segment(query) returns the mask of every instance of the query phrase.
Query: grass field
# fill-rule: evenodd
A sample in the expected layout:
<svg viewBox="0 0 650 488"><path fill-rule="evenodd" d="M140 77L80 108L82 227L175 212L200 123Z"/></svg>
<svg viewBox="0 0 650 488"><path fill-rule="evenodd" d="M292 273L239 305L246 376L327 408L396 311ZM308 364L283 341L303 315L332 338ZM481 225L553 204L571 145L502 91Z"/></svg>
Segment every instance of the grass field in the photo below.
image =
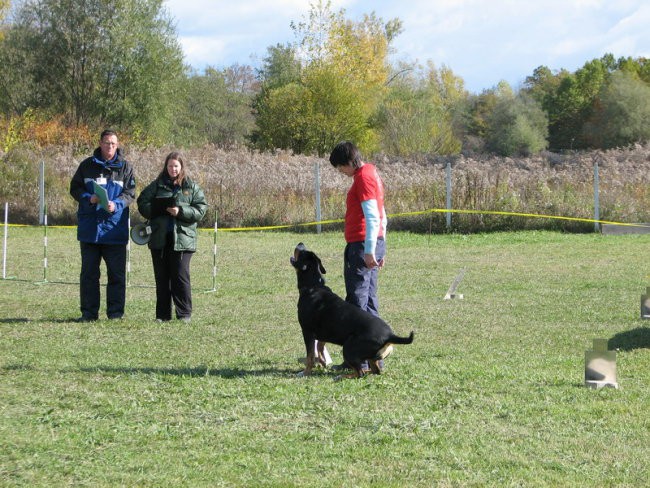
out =
<svg viewBox="0 0 650 488"><path fill-rule="evenodd" d="M387 263L380 276L382 315L400 336L415 330L415 343L396 347L383 375L336 382L333 373L320 370L310 378L296 378L304 352L296 314L297 288L288 257L299 240L322 256L330 287L342 294L342 234L219 233L217 241L217 292L203 293L212 288L212 232L203 231L192 267L195 311L191 325L154 323L154 291L150 257L145 247L133 246L126 319L77 325L79 252L73 228L49 229L47 284L34 284L43 280L43 234L41 228L9 228L7 274L16 278L0 282L0 486L299 486L322 487L487 486L646 486L650 477L650 328L640 318L640 297L650 282L647 260L650 236L571 235L547 232L429 236L395 232L389 235ZM595 338L607 338L617 352L619 390L584 388L584 352ZM458 289L465 299L442 300L461 268L466 270ZM340 347L329 347L335 362L340 361Z"/></svg>

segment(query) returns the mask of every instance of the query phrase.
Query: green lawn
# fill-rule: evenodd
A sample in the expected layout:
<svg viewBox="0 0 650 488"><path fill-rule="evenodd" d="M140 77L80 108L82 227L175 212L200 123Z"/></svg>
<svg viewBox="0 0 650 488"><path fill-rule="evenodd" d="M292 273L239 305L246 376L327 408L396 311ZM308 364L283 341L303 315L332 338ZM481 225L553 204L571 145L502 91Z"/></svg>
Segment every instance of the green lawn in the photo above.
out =
<svg viewBox="0 0 650 488"><path fill-rule="evenodd" d="M640 297L650 282L647 260L650 236L570 235L546 232L435 236L389 233L387 263L380 276L382 315L400 336L416 331L413 345L396 346L383 375L336 382L334 373L319 371L310 378L296 378L304 351L296 314L297 288L289 257L299 240L320 255L327 270L328 284L341 295L343 239L341 233L219 233L217 241L217 292L203 293L212 288L212 232L203 231L192 267L195 310L192 324L155 324L153 277L148 249L134 245L126 317L122 322L77 323L79 252L73 229L48 229L48 284L34 284L43 280L43 230L35 228L9 228L7 274L16 278L0 282L0 486L308 486L312 487L495 486L646 486L650 477L650 328L640 317ZM584 387L584 353L594 338L607 338L616 349L619 389L592 390ZM466 273L457 290L465 299L442 300L460 270ZM335 363L340 361L340 347L329 346Z"/></svg>

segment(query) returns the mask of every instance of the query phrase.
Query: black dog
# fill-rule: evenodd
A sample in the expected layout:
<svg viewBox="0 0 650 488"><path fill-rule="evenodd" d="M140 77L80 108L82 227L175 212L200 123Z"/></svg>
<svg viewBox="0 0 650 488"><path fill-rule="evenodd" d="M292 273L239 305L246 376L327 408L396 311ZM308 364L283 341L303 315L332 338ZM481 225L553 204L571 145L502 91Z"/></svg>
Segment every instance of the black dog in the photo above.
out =
<svg viewBox="0 0 650 488"><path fill-rule="evenodd" d="M299 293L298 310L298 318L302 331L307 353L306 366L302 374L309 375L314 365L315 357L315 340L320 345L328 342L343 346L343 356L345 361L354 371L353 377L363 376L362 363L367 360L373 374L380 374L381 370L377 363L392 351L392 344L409 344L413 342L413 332L406 338L396 336L388 324L381 319L340 298L326 285L322 275L326 273L321 261L315 253L307 250L302 242L295 248L294 255L290 260L296 270Z"/></svg>

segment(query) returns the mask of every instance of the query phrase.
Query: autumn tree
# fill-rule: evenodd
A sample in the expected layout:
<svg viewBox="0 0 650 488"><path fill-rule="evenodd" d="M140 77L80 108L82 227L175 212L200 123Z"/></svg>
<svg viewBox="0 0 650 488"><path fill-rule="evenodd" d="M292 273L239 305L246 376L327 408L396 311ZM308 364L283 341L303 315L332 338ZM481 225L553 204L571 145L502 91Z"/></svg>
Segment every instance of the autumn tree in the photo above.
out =
<svg viewBox="0 0 650 488"><path fill-rule="evenodd" d="M65 115L68 121L75 124L107 124L131 128L142 137L161 137L169 133L179 81L183 74L182 54L171 19L162 7L162 0L26 0L18 9L15 20L8 31L1 59L9 69L22 73L12 84L3 86L2 95L11 97L13 90L20 90L24 94L21 100L11 101L13 108L20 110L31 107Z"/></svg>
<svg viewBox="0 0 650 488"><path fill-rule="evenodd" d="M290 51L292 56L284 66L274 62L267 65L261 72L274 75L263 81L261 94L256 101L257 127L254 136L255 145L262 148L288 148L300 152L327 153L335 143L343 139L353 139L364 149L375 147L377 138L371 122L385 89L389 68L387 62L390 42L400 31L402 24L396 19L385 24L373 14L364 16L358 23L345 18L345 11L331 12L330 3L319 2L312 6L306 21L291 24L298 39ZM292 77L289 70L281 71L269 69L281 66L300 67L298 77ZM278 51L269 53L272 61L283 59ZM290 100L294 104L289 108L282 103ZM279 72L289 76L278 77Z"/></svg>
<svg viewBox="0 0 650 488"><path fill-rule="evenodd" d="M389 92L381 105L377 119L380 133L380 146L383 151L396 155L409 156L433 153L438 154L454 154L460 152L462 136L462 113L468 96L463 86L463 81L448 68L444 66L439 70L430 62L425 73L415 67L400 67L389 87Z"/></svg>

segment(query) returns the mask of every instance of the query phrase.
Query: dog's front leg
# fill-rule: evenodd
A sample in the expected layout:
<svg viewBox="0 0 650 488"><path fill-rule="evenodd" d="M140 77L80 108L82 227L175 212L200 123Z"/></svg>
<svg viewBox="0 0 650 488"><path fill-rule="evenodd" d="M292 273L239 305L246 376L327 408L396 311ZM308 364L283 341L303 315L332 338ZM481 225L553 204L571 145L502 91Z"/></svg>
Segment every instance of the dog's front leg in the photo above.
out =
<svg viewBox="0 0 650 488"><path fill-rule="evenodd" d="M311 375L312 370L314 366L315 360L315 355L316 343L315 339L305 337L304 339L306 348L306 352L305 367L303 371L298 375L302 377Z"/></svg>

